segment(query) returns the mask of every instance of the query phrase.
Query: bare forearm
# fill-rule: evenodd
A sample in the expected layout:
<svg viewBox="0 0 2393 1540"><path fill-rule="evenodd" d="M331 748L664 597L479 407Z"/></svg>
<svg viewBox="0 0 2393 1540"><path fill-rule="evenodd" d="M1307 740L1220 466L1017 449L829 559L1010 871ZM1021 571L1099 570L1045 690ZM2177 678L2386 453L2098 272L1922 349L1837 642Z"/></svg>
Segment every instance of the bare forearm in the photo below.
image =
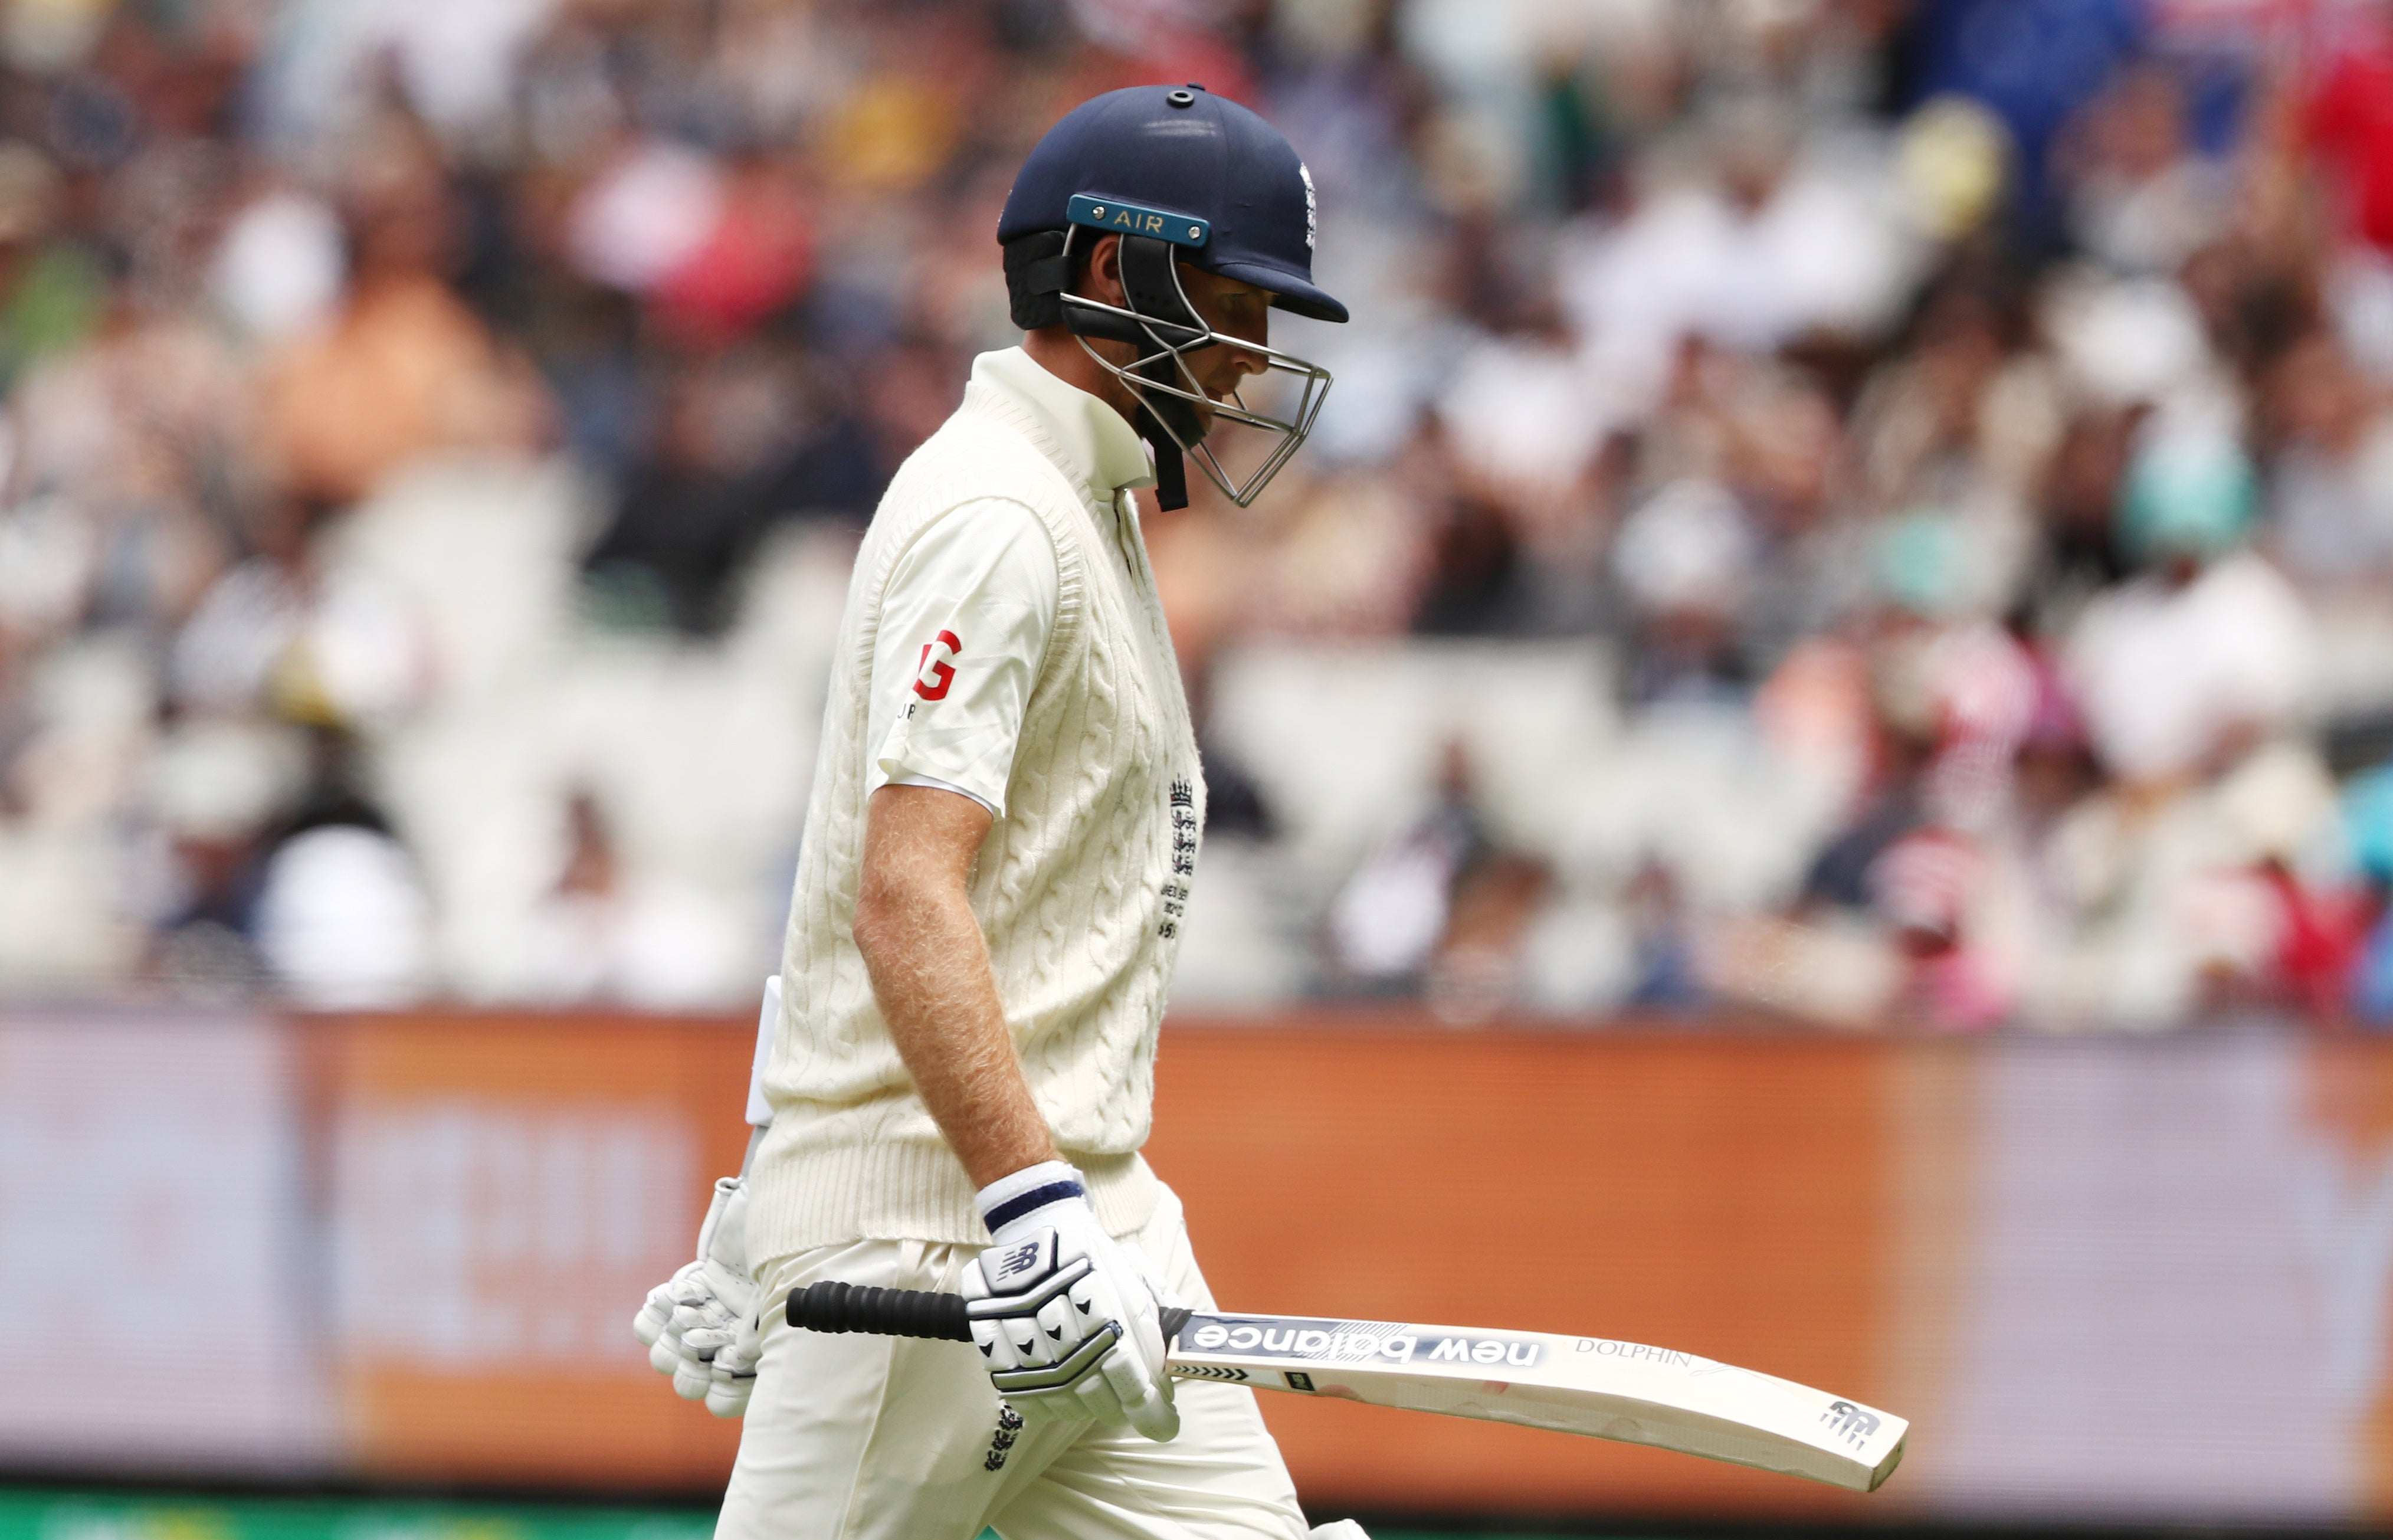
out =
<svg viewBox="0 0 2393 1540"><path fill-rule="evenodd" d="M1000 1002L983 936L967 899L963 866L940 858L964 833L952 827L926 841L908 837L922 831L909 824L879 817L895 792L961 802L947 791L889 787L876 793L855 933L887 1029L926 1106L975 1185L986 1185L1025 1167L1057 1158L1053 1140L1024 1079ZM935 815L954 811L934 804Z"/></svg>
<svg viewBox="0 0 2393 1540"><path fill-rule="evenodd" d="M859 923L859 945L868 933L876 936L864 952L884 1023L929 1111L976 1185L985 1185L1027 1166L1055 1158L1052 1139L1024 1080L997 996L982 934L967 906L923 903L910 906L896 922L869 932Z"/></svg>

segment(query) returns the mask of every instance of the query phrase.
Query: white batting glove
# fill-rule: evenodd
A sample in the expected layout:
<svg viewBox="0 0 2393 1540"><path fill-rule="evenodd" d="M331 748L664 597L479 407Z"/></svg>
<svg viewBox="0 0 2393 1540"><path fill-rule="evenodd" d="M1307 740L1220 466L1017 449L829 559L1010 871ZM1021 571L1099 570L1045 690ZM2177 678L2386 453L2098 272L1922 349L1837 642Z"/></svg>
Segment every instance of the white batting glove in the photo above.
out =
<svg viewBox="0 0 2393 1540"><path fill-rule="evenodd" d="M757 1287L749 1271L744 1240L745 1190L741 1178L719 1179L699 1237L697 1258L649 1294L633 1324L634 1334L648 1348L651 1366L673 1377L674 1391L685 1399L705 1401L714 1416L732 1418L743 1415L757 1360Z"/></svg>
<svg viewBox="0 0 2393 1540"><path fill-rule="evenodd" d="M995 1241L964 1269L961 1285L974 1342L987 1362L995 1389L1027 1422L1092 1419L1129 1426L1157 1442L1171 1440L1180 1426L1165 1365L1157 1294L1135 1249L1115 1242L1098 1223L1077 1169L1052 1161L1017 1172L982 1190L976 1201Z"/></svg>
<svg viewBox="0 0 2393 1540"><path fill-rule="evenodd" d="M757 1366L761 1354L761 1321L752 1309L714 1351L709 1364L710 1377L705 1398L708 1412L720 1418L736 1418L743 1416L755 1382ZM695 1347L698 1333L692 1331L684 1338Z"/></svg>

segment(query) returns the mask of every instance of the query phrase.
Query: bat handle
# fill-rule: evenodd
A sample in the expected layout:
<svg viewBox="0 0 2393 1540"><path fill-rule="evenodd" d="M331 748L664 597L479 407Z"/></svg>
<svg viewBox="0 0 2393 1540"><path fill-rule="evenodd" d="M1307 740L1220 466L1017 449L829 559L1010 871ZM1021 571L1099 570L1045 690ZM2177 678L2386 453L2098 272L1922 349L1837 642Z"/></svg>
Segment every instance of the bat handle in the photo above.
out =
<svg viewBox="0 0 2393 1540"><path fill-rule="evenodd" d="M791 1290L784 1311L791 1326L828 1333L861 1333L938 1340L971 1341L965 1299L958 1294L883 1288L827 1280ZM1194 1312L1177 1306L1160 1311L1160 1327L1167 1345L1180 1333Z"/></svg>
<svg viewBox="0 0 2393 1540"><path fill-rule="evenodd" d="M792 1326L828 1333L858 1333L966 1342L972 1340L963 1296L956 1294L883 1288L828 1280L791 1290L786 1306L786 1318Z"/></svg>

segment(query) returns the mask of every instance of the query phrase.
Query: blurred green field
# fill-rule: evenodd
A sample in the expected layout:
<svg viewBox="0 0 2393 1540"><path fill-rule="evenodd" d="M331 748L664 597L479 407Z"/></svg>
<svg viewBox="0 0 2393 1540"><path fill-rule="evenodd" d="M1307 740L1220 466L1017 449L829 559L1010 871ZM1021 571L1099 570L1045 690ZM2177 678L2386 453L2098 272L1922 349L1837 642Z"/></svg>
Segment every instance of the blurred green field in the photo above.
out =
<svg viewBox="0 0 2393 1540"><path fill-rule="evenodd" d="M83 1488L0 1487L0 1540L711 1540L713 1514L703 1508L299 1497L233 1497ZM1372 1540L1532 1540L1528 1537L1476 1533L1467 1536L1378 1529ZM1626 1540L1620 1537L1544 1535L1534 1540ZM992 1531L981 1540L999 1540Z"/></svg>
<svg viewBox="0 0 2393 1540"><path fill-rule="evenodd" d="M247 1498L69 1489L0 1489L0 1540L710 1540L713 1513L698 1508L658 1508L315 1498Z"/></svg>

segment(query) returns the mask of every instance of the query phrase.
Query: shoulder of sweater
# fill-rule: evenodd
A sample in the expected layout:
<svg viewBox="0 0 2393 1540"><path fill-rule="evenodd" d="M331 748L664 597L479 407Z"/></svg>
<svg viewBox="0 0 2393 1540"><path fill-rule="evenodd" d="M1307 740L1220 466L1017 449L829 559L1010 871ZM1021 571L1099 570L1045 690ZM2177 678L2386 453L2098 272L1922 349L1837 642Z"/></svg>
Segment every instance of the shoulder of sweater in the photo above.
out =
<svg viewBox="0 0 2393 1540"><path fill-rule="evenodd" d="M961 410L905 461L885 491L868 534L868 545L879 547L883 562L894 562L928 529L970 505L1012 504L1024 510L1045 526L1053 544L1067 605L1076 603L1085 567L1084 544L1097 533L1084 493L1044 454L1010 424Z"/></svg>
<svg viewBox="0 0 2393 1540"><path fill-rule="evenodd" d="M1098 506L1089 490L1063 467L1062 453L1032 413L995 393L974 386L957 411L905 461L891 484L892 496L903 491L908 501L955 502L976 495L1011 496L1044 512L1090 514Z"/></svg>
<svg viewBox="0 0 2393 1540"><path fill-rule="evenodd" d="M1012 597L1053 616L1063 573L1057 538L1049 522L1020 500L987 495L965 501L930 516L894 563L883 600L909 582L928 583L934 593L951 594L981 590Z"/></svg>

